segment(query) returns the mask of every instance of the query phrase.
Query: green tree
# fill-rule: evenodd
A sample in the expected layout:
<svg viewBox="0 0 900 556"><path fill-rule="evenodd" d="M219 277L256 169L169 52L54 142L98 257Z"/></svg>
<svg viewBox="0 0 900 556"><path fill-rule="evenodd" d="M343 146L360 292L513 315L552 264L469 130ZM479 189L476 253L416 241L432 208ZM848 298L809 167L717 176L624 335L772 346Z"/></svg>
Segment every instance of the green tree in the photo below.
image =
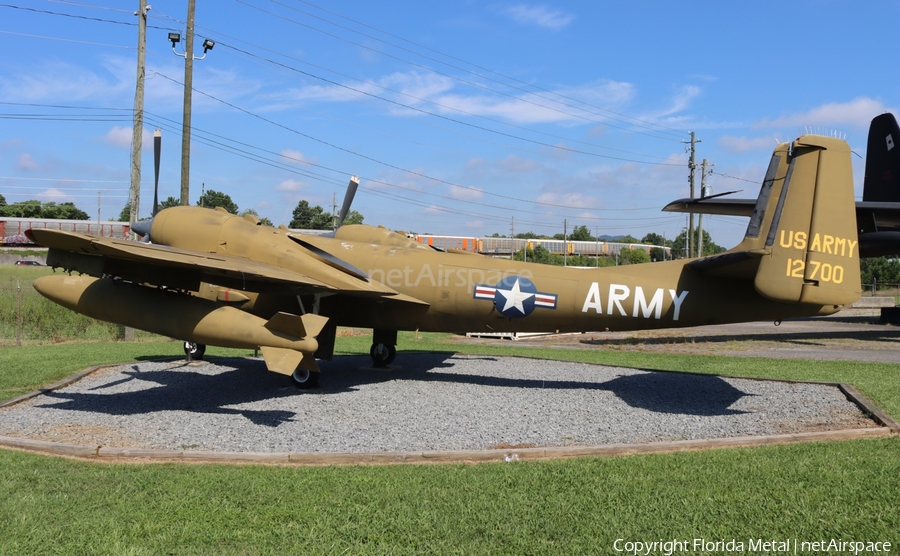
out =
<svg viewBox="0 0 900 556"><path fill-rule="evenodd" d="M7 204L5 197L1 194L0 195L0 207L5 207Z"/></svg>
<svg viewBox="0 0 900 556"><path fill-rule="evenodd" d="M364 218L362 214L355 210L350 210L344 220L342 225L359 224L363 224Z"/></svg>
<svg viewBox="0 0 900 556"><path fill-rule="evenodd" d="M672 247L672 242L666 239L658 233L648 233L641 239L641 243L650 245L661 246L651 248L650 253L650 257L652 261L662 261L671 258L662 247Z"/></svg>
<svg viewBox="0 0 900 556"><path fill-rule="evenodd" d="M85 212L79 209L71 202L58 203L52 202L48 202L42 206L42 218L57 219L89 220L90 216Z"/></svg>
<svg viewBox="0 0 900 556"><path fill-rule="evenodd" d="M210 189L203 194L198 201L197 206L201 206L211 208L221 207L230 213L234 214L238 214L239 210L237 204L233 202L229 195Z"/></svg>
<svg viewBox="0 0 900 556"><path fill-rule="evenodd" d="M180 206L180 199L170 196L158 204L158 210L160 211L169 208Z"/></svg>
<svg viewBox="0 0 900 556"><path fill-rule="evenodd" d="M639 264L651 262L651 257L649 253L643 249L635 248L635 249L626 251L622 253L627 264Z"/></svg>
<svg viewBox="0 0 900 556"><path fill-rule="evenodd" d="M596 239L591 235L589 230L586 225L581 225L574 228L569 236L569 240L574 241L593 241Z"/></svg>
<svg viewBox="0 0 900 556"><path fill-rule="evenodd" d="M595 239L590 233L585 225L575 227L568 235L561 233L553 235L551 239L574 241L594 241Z"/></svg>
<svg viewBox="0 0 900 556"><path fill-rule="evenodd" d="M130 214L131 206L130 208L130 202L125 204L117 220L119 222L129 222L130 218Z"/></svg>
<svg viewBox="0 0 900 556"><path fill-rule="evenodd" d="M37 200L28 200L10 204L3 206L0 212L3 216L23 218L38 218L42 217L42 203Z"/></svg>
<svg viewBox="0 0 900 556"><path fill-rule="evenodd" d="M252 209L247 209L240 214L243 218L244 216L251 215L255 217L259 220L259 224L270 227L274 227L274 225L270 219L266 217L259 217L259 216L256 210L251 208Z"/></svg>
<svg viewBox="0 0 900 556"><path fill-rule="evenodd" d="M91 218L87 213L79 209L71 202L57 203L53 202L43 203L37 200L29 200L4 206L0 206L0 215L11 217L30 218L63 219L87 220Z"/></svg>
<svg viewBox="0 0 900 556"><path fill-rule="evenodd" d="M686 258L686 245L687 231L683 231L673 240L672 247L672 254L673 258ZM702 256L708 256L723 252L726 249L718 245L713 242L709 234L706 230L702 230L703 236L703 249ZM695 240L694 243L695 247L700 236L699 229L694 229L694 236Z"/></svg>
<svg viewBox="0 0 900 556"><path fill-rule="evenodd" d="M311 207L307 200L301 200L293 211L293 217L288 226L289 228L300 229L329 230L333 228L333 219L331 213L326 213L322 207L318 205Z"/></svg>
<svg viewBox="0 0 900 556"><path fill-rule="evenodd" d="M530 232L520 233L513 236L518 239L543 239L548 238L547 236L535 234L534 232L528 231ZM499 236L499 235L495 237L507 237L505 236Z"/></svg>
<svg viewBox="0 0 900 556"><path fill-rule="evenodd" d="M875 258L860 258L861 282L864 288L872 288L873 284L877 288L884 288L889 287L889 284L896 284L900 283L900 259L884 257L879 257Z"/></svg>

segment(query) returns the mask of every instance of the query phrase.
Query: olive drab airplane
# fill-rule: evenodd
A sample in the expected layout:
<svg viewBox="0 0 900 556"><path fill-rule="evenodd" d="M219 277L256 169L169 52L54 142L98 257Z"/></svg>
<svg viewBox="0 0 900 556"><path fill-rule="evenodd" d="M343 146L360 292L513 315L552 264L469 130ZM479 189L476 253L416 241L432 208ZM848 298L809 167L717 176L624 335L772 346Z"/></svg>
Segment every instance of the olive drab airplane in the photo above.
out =
<svg viewBox="0 0 900 556"><path fill-rule="evenodd" d="M856 203L856 220L859 237L859 251L861 257L875 257L889 255L900 255L900 144L900 129L893 114L885 113L873 119L868 133L864 182L862 201ZM679 199L668 204L663 210L669 212L695 213L751 217L756 203L754 199L741 199L729 197L734 191L705 197Z"/></svg>
<svg viewBox="0 0 900 556"><path fill-rule="evenodd" d="M337 325L373 328L372 358L378 366L393 361L398 330L465 332L571 332L660 328L793 318L834 313L860 297L859 253L849 146L843 140L806 134L775 149L742 243L725 253L704 258L592 269L577 269L496 259L470 253L437 251L382 228L359 225L342 226L330 237L312 236L260 225L255 217L239 217L223 211L183 206L161 210L153 219L134 226L141 233L149 232L152 245L38 228L30 232L33 240L49 248L48 265L69 271L36 279L33 286L45 297L88 316L185 340L190 344L260 349L268 370L290 376L299 387L311 387L319 381L318 359L332 358Z"/></svg>

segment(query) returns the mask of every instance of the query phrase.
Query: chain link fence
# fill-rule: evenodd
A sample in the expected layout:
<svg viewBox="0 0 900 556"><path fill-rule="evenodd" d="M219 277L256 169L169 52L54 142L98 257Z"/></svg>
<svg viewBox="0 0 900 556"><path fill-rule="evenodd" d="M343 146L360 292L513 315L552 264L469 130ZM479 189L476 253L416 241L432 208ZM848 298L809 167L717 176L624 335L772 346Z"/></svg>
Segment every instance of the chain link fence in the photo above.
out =
<svg viewBox="0 0 900 556"><path fill-rule="evenodd" d="M896 297L900 296L900 284L896 283L879 282L866 283L862 283L862 297L874 297L878 296L883 297Z"/></svg>

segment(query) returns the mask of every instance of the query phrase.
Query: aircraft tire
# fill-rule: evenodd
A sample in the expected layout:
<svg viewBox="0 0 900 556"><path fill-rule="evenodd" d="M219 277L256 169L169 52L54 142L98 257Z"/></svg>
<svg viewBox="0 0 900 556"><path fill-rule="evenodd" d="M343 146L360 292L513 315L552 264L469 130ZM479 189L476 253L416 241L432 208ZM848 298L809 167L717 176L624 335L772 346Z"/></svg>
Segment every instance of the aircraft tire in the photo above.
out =
<svg viewBox="0 0 900 556"><path fill-rule="evenodd" d="M396 346L379 343L377 344L373 344L370 350L370 355L373 361L373 365L376 367L384 367L390 364L396 358Z"/></svg>
<svg viewBox="0 0 900 556"><path fill-rule="evenodd" d="M184 341L183 348L186 356L190 355L192 359L198 360L202 360L206 348L206 344L199 344L194 342Z"/></svg>
<svg viewBox="0 0 900 556"><path fill-rule="evenodd" d="M313 372L303 369L297 368L291 376L291 380L295 387L299 389L309 389L317 387L319 384L319 372Z"/></svg>

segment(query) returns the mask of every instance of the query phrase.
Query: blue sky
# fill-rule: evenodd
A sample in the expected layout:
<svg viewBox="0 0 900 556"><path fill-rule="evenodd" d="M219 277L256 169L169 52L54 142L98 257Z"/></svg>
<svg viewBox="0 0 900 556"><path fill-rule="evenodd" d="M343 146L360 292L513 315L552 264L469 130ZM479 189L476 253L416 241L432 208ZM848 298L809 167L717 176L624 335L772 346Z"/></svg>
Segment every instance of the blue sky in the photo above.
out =
<svg viewBox="0 0 900 556"><path fill-rule="evenodd" d="M287 223L299 199L330 207L335 193L339 203L351 174L362 178L354 205L369 223L415 232L460 235L508 233L514 218L515 232L560 233L565 220L603 234L679 234L686 217L659 212L664 203L688 195L686 142L692 130L698 137L697 158L715 164L707 181L714 193L743 189L740 197L755 197L772 148L809 130L840 133L864 158L868 124L875 115L900 108L900 67L895 46L900 7L898 1L686 2L413 2L196 0L196 40L214 39L216 47L194 67L191 203L196 202L202 186L229 194L242 210L250 208L278 223ZM0 191L8 200L71 201L93 216L104 220L117 217L128 196L137 39L137 0L14 0L0 7ZM153 193L152 130L163 130L160 197L179 196L183 59L173 55L167 32L184 29L187 1L149 1L141 215L149 214ZM745 219L706 217L703 223L718 244L730 247L744 234ZM861 195L864 159L853 157L857 196Z"/></svg>

